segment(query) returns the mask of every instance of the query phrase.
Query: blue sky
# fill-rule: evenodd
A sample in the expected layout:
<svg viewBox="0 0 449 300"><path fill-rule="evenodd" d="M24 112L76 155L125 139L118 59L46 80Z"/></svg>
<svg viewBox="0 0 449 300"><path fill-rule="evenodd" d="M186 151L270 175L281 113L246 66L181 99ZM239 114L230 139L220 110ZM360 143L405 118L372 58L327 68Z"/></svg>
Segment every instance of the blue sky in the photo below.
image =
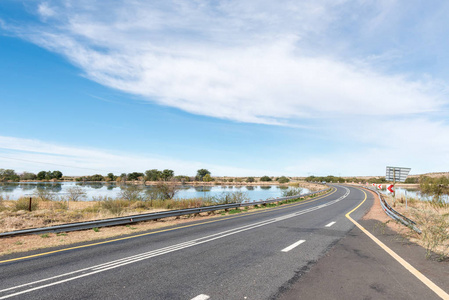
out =
<svg viewBox="0 0 449 300"><path fill-rule="evenodd" d="M20 1L1 0L0 5L0 101L2 109L0 136L0 168L12 168L19 172L60 169L66 175L128 172L170 168L178 175L195 175L197 169L207 168L216 176L307 175L384 175L386 165L411 167L414 174L449 170L448 83L448 4L444 1L311 1L129 1Z"/></svg>

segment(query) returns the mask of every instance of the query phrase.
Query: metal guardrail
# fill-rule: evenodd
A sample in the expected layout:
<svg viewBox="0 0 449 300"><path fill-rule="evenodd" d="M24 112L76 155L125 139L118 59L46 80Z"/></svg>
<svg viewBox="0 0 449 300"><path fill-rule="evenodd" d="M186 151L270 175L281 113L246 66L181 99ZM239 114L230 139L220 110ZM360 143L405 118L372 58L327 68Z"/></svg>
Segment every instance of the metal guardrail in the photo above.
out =
<svg viewBox="0 0 449 300"><path fill-rule="evenodd" d="M399 222L412 229L416 232L420 234L422 233L420 229L417 226L416 222L410 219L393 209L382 195L376 190L370 189L372 188L366 188L376 193L379 197L382 208L387 215L393 219Z"/></svg>
<svg viewBox="0 0 449 300"><path fill-rule="evenodd" d="M186 209L178 210L174 210L145 214L134 215L122 217L83 222L65 224L39 228L34 228L0 233L0 237L8 237L26 234L32 234L51 233L75 231L80 230L112 226L121 225L125 225L143 221L155 220L163 218L194 214L219 210L235 209L235 208L258 205L262 205L287 200L301 198L320 193L330 190L332 188L328 188L319 191L310 193L264 200L255 202L234 203Z"/></svg>

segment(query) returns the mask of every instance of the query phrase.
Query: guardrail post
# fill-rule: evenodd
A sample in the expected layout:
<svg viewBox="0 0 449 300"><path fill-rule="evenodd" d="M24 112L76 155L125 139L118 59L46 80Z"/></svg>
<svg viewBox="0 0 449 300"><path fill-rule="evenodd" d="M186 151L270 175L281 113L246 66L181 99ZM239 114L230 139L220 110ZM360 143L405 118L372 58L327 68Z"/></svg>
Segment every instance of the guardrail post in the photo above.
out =
<svg viewBox="0 0 449 300"><path fill-rule="evenodd" d="M30 197L29 204L29 210L31 213L32 209L32 197Z"/></svg>

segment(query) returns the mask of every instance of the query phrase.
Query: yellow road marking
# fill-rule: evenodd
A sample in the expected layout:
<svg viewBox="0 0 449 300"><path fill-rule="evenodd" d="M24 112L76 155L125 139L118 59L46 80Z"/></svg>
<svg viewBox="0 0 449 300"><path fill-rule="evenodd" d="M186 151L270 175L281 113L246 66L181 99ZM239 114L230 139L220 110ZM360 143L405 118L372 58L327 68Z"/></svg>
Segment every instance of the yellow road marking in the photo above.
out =
<svg viewBox="0 0 449 300"><path fill-rule="evenodd" d="M0 261L0 264L10 262L22 260L41 256L83 248L85 248L100 245L114 242L124 240L145 236L159 233L163 232L172 231L180 229L208 224L226 220L231 219L262 213L269 211L294 207L306 204L315 201L322 199L336 192L335 188L330 192L318 197L307 200L302 201L299 203L294 203L290 205L271 208L262 211L248 212L243 215L239 215L227 217L222 217L218 219L187 225L170 228L129 236L106 241L72 247L51 251L41 253L27 256L21 257Z"/></svg>
<svg viewBox="0 0 449 300"><path fill-rule="evenodd" d="M443 299L449 300L449 295L425 276L406 261L373 235L357 222L350 217L350 214L360 207L367 199L367 195L365 191L361 190L365 195L364 200L356 207L345 215L352 222L369 237L376 243L385 251L389 254L404 267L434 292Z"/></svg>

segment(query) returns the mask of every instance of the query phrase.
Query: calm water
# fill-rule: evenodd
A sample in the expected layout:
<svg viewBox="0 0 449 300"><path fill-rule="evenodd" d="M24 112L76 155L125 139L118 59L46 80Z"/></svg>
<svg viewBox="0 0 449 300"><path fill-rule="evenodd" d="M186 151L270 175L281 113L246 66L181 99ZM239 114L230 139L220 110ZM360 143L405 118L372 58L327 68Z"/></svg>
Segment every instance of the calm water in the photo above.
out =
<svg viewBox="0 0 449 300"><path fill-rule="evenodd" d="M0 183L0 193L5 199L16 200L23 196L31 196L38 188L52 191L58 196L62 196L67 195L67 190L72 187L77 186L81 187L86 194L86 198L82 200L90 201L97 197L103 197L105 196L114 198L118 196L123 187L125 188L129 185L110 183L85 183L85 184L74 182L50 183L35 183L28 182L26 183ZM181 187L175 198L191 198L211 196L218 196L224 192L231 192L238 191L245 192L252 201L271 198L281 197L284 190L290 189L287 187L280 187L275 185L271 186L186 186ZM311 192L307 189L302 189L302 193L306 193ZM144 190L153 188L150 186L143 186Z"/></svg>
<svg viewBox="0 0 449 300"><path fill-rule="evenodd" d="M420 199L418 200L428 201L432 200L432 197L421 193L418 189L412 189L395 187L396 193L396 197L411 198ZM391 195L391 194L387 189L386 191L385 185L383 185L384 189L380 190L380 193L387 195ZM449 195L443 195L441 199L444 201L449 203Z"/></svg>

